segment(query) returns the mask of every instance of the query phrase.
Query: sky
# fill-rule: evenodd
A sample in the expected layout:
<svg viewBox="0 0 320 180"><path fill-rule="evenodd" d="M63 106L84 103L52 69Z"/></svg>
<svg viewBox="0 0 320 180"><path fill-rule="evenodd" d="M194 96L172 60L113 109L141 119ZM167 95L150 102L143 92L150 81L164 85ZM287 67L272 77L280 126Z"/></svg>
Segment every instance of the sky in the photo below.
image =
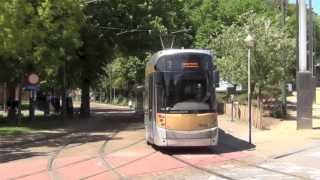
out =
<svg viewBox="0 0 320 180"><path fill-rule="evenodd" d="M312 0L312 5L316 13L320 15L320 0ZM295 0L289 0L289 3L294 3L297 1ZM308 5L309 1L309 0L305 0L305 1Z"/></svg>

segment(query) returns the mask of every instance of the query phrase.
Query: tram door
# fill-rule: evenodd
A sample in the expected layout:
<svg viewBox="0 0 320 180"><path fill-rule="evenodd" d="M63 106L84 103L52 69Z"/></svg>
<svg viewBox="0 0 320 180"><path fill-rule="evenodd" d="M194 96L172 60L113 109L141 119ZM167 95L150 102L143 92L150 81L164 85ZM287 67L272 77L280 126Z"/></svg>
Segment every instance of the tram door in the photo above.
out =
<svg viewBox="0 0 320 180"><path fill-rule="evenodd" d="M156 111L154 105L155 102L154 101L155 96L154 85L154 80L152 75L148 77L148 111L148 118L146 123L147 133L147 137L149 140L153 140L153 129L155 126L155 113Z"/></svg>

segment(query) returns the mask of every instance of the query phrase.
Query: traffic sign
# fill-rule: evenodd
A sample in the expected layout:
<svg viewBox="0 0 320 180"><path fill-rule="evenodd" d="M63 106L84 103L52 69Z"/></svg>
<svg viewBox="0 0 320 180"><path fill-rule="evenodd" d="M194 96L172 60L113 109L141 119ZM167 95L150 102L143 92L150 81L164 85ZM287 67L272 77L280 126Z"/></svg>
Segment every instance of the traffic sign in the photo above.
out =
<svg viewBox="0 0 320 180"><path fill-rule="evenodd" d="M29 91L39 91L39 89L40 89L38 85L26 85L28 86L24 86L23 89Z"/></svg>
<svg viewBox="0 0 320 180"><path fill-rule="evenodd" d="M33 73L29 75L27 79L28 83L32 85L35 85L39 83L39 79L40 80L38 75Z"/></svg>

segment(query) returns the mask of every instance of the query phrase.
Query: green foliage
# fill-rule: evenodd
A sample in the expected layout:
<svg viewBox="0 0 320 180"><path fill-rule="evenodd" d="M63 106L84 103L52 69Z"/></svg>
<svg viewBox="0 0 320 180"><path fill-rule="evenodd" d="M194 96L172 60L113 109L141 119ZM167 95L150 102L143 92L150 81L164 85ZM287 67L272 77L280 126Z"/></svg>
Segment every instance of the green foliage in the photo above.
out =
<svg viewBox="0 0 320 180"><path fill-rule="evenodd" d="M35 13L35 10L32 6L32 4L24 0L10 0L12 1L2 2L0 9L0 62L2 66L1 71L0 81L14 82L18 81L21 77L23 72L22 70L26 65L32 61L32 50L33 36L37 34L39 30L35 28L36 17L34 17Z"/></svg>
<svg viewBox="0 0 320 180"><path fill-rule="evenodd" d="M242 93L235 96L235 101L239 102L239 104L247 104L248 97L247 93Z"/></svg>
<svg viewBox="0 0 320 180"><path fill-rule="evenodd" d="M257 92L261 94L261 90L268 86L279 87L280 81L284 80L288 81L294 78L290 73L291 69L295 67L294 64L295 60L294 56L295 44L295 40L289 36L285 29L281 29L278 23L280 21L278 17L269 17L252 13L246 13L239 17L239 22L243 22L242 25L238 25L234 24L223 29L223 33L217 36L210 45L217 53L217 63L220 70L222 79L228 80L234 84L246 84L247 80L247 48L244 40L249 32L256 38L256 45L253 51L253 55L251 59L251 71L252 83Z"/></svg>
<svg viewBox="0 0 320 180"><path fill-rule="evenodd" d="M193 37L183 30L190 28L191 23L188 15L184 10L185 2L178 0L168 1L156 0L144 1L146 0L124 1L111 0L89 5L87 11L91 10L92 19L102 31L106 42L109 42L113 48L113 56L109 56L112 60L111 65L104 66L104 73L100 75L98 87L109 91L110 87L110 80L112 77L112 86L117 88L123 95L128 95L135 84L144 82L144 70L146 62L146 58L150 52L154 52L162 49L160 39L161 36L165 47L170 47L173 39L174 41L173 47L190 47L192 42ZM182 30L181 33L173 34L174 32Z"/></svg>
<svg viewBox="0 0 320 180"><path fill-rule="evenodd" d="M78 59L77 51L81 47L83 43L80 38L80 29L84 23L84 15L81 7L77 0L45 0L38 6L39 22L38 26L41 28L41 34L39 38L39 41L34 48L35 59L41 62L39 67L42 67L42 76L47 78L50 82L51 86L57 88L61 87L63 68L66 68L70 78L73 75L72 66L68 66L68 64L72 65L72 62Z"/></svg>
<svg viewBox="0 0 320 180"><path fill-rule="evenodd" d="M144 79L144 71L145 63L146 63L145 59L140 59L136 57L130 56L128 57L119 57L115 59L111 65L112 71L114 72L113 75L114 83L113 85L118 88L123 88L129 86L127 85L132 85L139 82L143 83L140 81Z"/></svg>
<svg viewBox="0 0 320 180"><path fill-rule="evenodd" d="M224 26L239 25L244 22L240 22L238 16L239 16L247 12L259 13L260 14L265 13L269 13L272 6L268 0L194 0L188 3L187 2L186 10L188 14L191 14L190 18L192 19L193 25L196 31L196 38L195 43L196 47L207 48L210 43L212 38L215 38L219 34L224 31Z"/></svg>
<svg viewBox="0 0 320 180"><path fill-rule="evenodd" d="M23 74L30 72L36 72L40 75L41 79L45 79L49 81L53 79L57 76L58 69L63 65L64 60L69 60L76 57L76 51L81 45L79 29L83 18L82 11L77 0L46 0L42 1L20 0L12 0L2 3L0 9L0 39L2 43L0 45L0 62L3 67L1 71L1 81L14 82L20 82Z"/></svg>
<svg viewBox="0 0 320 180"><path fill-rule="evenodd" d="M257 44L252 54L252 83L256 93L265 99L278 98L280 81L288 82L294 80L295 64L295 43L296 27L295 6L289 4L285 27L281 27L279 11L280 1L270 0L191 0L187 1L177 0L131 0L123 1L115 0L97 1L86 4L81 0L7 0L0 5L0 82L7 82L20 83L25 73L37 72L46 83L41 85L47 89L61 89L63 84L63 74L66 74L67 87L71 89L86 86L94 90L99 89L109 94L110 86L115 87L118 93L128 97L135 84L144 82L144 70L147 57L161 48L160 37L167 48L173 43L173 48L192 47L212 49L216 53L217 63L223 79L235 84L246 84L247 78L247 48L244 42L248 32L255 36ZM320 41L320 17L315 15L315 27L316 41ZM320 43L316 43L318 50ZM320 58L317 54L318 63Z"/></svg>
<svg viewBox="0 0 320 180"><path fill-rule="evenodd" d="M32 133L33 129L26 127L0 127L0 135L3 136L12 136L25 134L30 133Z"/></svg>
<svg viewBox="0 0 320 180"><path fill-rule="evenodd" d="M282 118L286 117L286 116L281 109L281 103L279 102L274 102L274 106L273 104L271 111L270 112L270 116L273 117L278 118Z"/></svg>

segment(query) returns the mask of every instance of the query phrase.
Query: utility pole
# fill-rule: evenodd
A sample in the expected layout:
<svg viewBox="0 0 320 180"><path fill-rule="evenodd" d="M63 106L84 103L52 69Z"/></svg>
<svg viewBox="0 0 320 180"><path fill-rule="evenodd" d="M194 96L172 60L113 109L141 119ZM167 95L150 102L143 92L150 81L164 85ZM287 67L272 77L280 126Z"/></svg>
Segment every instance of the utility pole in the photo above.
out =
<svg viewBox="0 0 320 180"><path fill-rule="evenodd" d="M6 111L7 99L7 83L5 82L3 86L3 111L5 112Z"/></svg>
<svg viewBox="0 0 320 180"><path fill-rule="evenodd" d="M110 75L110 97L109 95L110 102L108 103L112 103L112 66L110 66L110 73L109 71Z"/></svg>
<svg viewBox="0 0 320 180"><path fill-rule="evenodd" d="M316 98L316 80L314 68L314 38L313 15L312 0L309 0L309 32L309 58L310 70L312 74L313 88L312 87L313 93L312 92L313 97L313 102L315 102Z"/></svg>
<svg viewBox="0 0 320 180"><path fill-rule="evenodd" d="M307 20L306 5L304 0L299 0L299 71L297 74L297 90L298 94L297 101L297 129L312 129L312 114L313 94L313 84L312 71L308 70L307 59Z"/></svg>
<svg viewBox="0 0 320 180"><path fill-rule="evenodd" d="M249 144L252 144L252 126L251 109L251 48L252 50L255 46L255 40L249 33L245 41L248 47L248 80L248 113L249 131L249 141L248 139Z"/></svg>
<svg viewBox="0 0 320 180"><path fill-rule="evenodd" d="M310 70L314 76L314 62L313 53L314 51L313 42L314 44L313 39L313 13L312 4L312 0L309 0L309 29L309 56Z"/></svg>

